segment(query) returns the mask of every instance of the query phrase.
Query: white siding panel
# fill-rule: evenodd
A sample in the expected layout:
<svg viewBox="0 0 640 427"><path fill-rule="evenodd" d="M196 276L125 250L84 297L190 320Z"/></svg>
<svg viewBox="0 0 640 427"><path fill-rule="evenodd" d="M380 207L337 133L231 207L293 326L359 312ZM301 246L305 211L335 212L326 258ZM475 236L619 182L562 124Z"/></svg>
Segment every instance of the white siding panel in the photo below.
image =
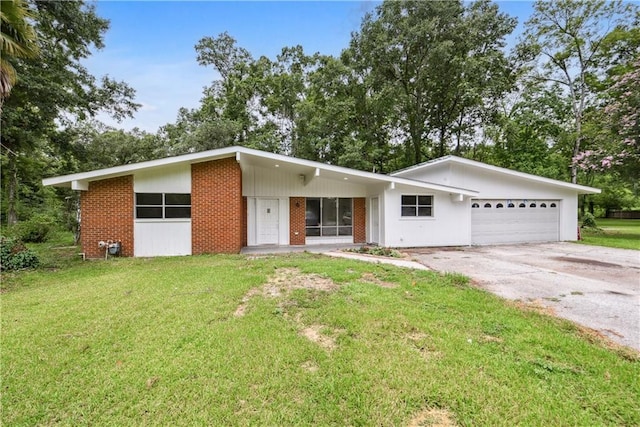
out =
<svg viewBox="0 0 640 427"><path fill-rule="evenodd" d="M416 171L408 177L419 180L473 189L479 192L477 199L546 200L553 200L560 201L558 216L558 239L562 241L576 240L578 223L577 218L577 194L574 190L560 188L522 178L510 176L491 171L477 169L469 166L455 164L453 165L442 165L426 170Z"/></svg>
<svg viewBox="0 0 640 427"><path fill-rule="evenodd" d="M174 165L161 168L138 172L134 177L134 192L139 193L191 193L191 165Z"/></svg>
<svg viewBox="0 0 640 427"><path fill-rule="evenodd" d="M306 185L300 175L285 172L278 170L269 169L258 167L251 167L243 172L243 195L249 197L287 197L291 196L310 197L364 197L368 194L366 186L333 179L323 178L321 174Z"/></svg>
<svg viewBox="0 0 640 427"><path fill-rule="evenodd" d="M380 244L390 247L450 246L470 245L470 206L468 198L460 203L452 201L449 193L422 193L426 195L434 194L433 217L422 217L410 218L401 216L401 195L406 194L416 194L416 191L397 189L385 191L384 202L379 206L384 212L384 227L381 227L381 235L385 235Z"/></svg>
<svg viewBox="0 0 640 427"><path fill-rule="evenodd" d="M139 257L166 256L191 255L191 220L170 221L164 220L160 221L140 220L134 223L134 256Z"/></svg>

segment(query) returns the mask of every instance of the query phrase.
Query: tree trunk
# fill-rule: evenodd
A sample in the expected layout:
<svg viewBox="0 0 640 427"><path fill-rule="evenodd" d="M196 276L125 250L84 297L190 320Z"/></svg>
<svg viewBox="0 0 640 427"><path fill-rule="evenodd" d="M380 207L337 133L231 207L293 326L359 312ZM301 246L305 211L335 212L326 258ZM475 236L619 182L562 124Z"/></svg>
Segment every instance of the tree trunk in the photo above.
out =
<svg viewBox="0 0 640 427"><path fill-rule="evenodd" d="M412 146L414 154L414 164L418 164L421 163L422 156L421 155L421 133L422 135L421 129L418 129L417 120L413 117L411 117L409 123L409 130L411 141Z"/></svg>
<svg viewBox="0 0 640 427"><path fill-rule="evenodd" d="M8 163L9 175L7 209L7 223L9 226L17 224L16 204L18 183L17 174L17 156L13 152L8 152Z"/></svg>
<svg viewBox="0 0 640 427"><path fill-rule="evenodd" d="M445 142L446 128L442 127L439 131L439 142L438 157L443 157L445 154Z"/></svg>
<svg viewBox="0 0 640 427"><path fill-rule="evenodd" d="M577 182L578 166L573 162L573 158L575 158L579 153L581 144L580 127L578 124L578 136L576 137L576 141L574 145L572 160L570 172L571 174L571 181L573 184L577 184Z"/></svg>

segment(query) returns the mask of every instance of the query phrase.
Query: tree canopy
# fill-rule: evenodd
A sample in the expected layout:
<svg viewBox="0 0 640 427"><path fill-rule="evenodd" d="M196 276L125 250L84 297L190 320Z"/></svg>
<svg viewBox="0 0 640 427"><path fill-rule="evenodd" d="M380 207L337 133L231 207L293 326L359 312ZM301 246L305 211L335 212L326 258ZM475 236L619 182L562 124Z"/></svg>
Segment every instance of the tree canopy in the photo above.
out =
<svg viewBox="0 0 640 427"><path fill-rule="evenodd" d="M91 75L81 63L93 50L102 48L109 22L98 16L92 2L2 1L2 57L14 70L2 75L12 89L2 108L3 182L4 219L10 223L74 196L68 192L40 187L41 176L75 172L234 145L240 145L363 170L386 173L446 154L454 154L529 173L603 187L604 195L580 202L585 209L640 205L639 85L640 81L640 16L636 4L617 1L591 0L537 1L515 48L508 52L506 42L516 28L517 20L505 14L491 0L434 2L428 1L384 1L365 17L339 56L306 52L302 46L284 46L275 58L255 57L230 34L204 35L195 46L194 62L211 70L211 80L197 108L180 110L175 120L154 133L109 128L95 121L96 112L105 111L117 118L132 116L137 107L134 90L125 83ZM8 79L12 71L18 78Z"/></svg>

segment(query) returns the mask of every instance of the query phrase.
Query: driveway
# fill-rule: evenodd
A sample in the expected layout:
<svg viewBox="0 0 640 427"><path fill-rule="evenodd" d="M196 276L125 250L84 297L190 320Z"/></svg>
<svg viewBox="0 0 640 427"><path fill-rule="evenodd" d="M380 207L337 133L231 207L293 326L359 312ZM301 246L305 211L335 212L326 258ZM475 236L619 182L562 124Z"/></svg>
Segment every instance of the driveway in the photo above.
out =
<svg viewBox="0 0 640 427"><path fill-rule="evenodd" d="M435 270L461 273L472 278L476 284L493 293L508 299L540 304L551 309L558 315L598 331L616 342L640 350L640 251L609 248L568 243L535 244L455 248L423 248L408 251L414 259Z"/></svg>

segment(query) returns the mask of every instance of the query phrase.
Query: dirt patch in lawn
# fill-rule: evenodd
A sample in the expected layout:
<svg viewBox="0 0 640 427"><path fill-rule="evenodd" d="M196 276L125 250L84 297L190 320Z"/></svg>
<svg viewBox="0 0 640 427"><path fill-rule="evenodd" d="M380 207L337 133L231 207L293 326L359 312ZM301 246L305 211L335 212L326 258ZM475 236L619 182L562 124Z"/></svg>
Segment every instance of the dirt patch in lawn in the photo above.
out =
<svg viewBox="0 0 640 427"><path fill-rule="evenodd" d="M457 425L449 411L442 409L431 409L422 410L411 419L407 426L410 427L424 427L428 426L435 427L453 427Z"/></svg>
<svg viewBox="0 0 640 427"><path fill-rule="evenodd" d="M245 316L249 302L254 296L262 296L266 298L279 298L285 296L295 289L304 289L314 291L332 292L338 289L338 285L329 278L316 274L302 274L300 270L296 268L281 268L276 270L274 275L270 276L267 281L262 287L250 289L242 298L234 313L235 317Z"/></svg>
<svg viewBox="0 0 640 427"><path fill-rule="evenodd" d="M394 288L398 287L398 284L391 282L387 282L380 279L373 274L371 273L365 273L361 275L361 280L366 283L374 284L381 287L388 288Z"/></svg>
<svg viewBox="0 0 640 427"><path fill-rule="evenodd" d="M315 343L324 349L330 351L336 348L336 343L333 337L327 335L322 332L325 328L325 326L316 324L305 327L300 330L300 334L304 337L311 341Z"/></svg>
<svg viewBox="0 0 640 427"><path fill-rule="evenodd" d="M558 317L556 312L553 308L546 305L539 299L531 299L525 302L523 301L512 301L513 305L522 310L526 310L554 317Z"/></svg>

